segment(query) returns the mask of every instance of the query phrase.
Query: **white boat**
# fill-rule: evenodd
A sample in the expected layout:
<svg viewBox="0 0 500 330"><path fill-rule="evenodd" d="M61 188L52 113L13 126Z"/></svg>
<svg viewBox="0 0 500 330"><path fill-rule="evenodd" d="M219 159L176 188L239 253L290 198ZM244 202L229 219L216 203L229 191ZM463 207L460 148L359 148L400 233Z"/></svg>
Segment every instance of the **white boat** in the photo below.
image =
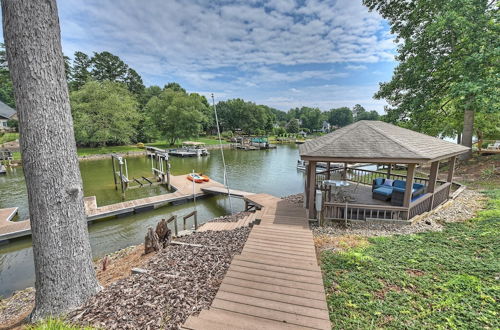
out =
<svg viewBox="0 0 500 330"><path fill-rule="evenodd" d="M183 142L182 150L184 150L187 152L196 154L196 156L205 156L209 155L209 153L204 143L200 142L188 141L184 141L186 142Z"/></svg>
<svg viewBox="0 0 500 330"><path fill-rule="evenodd" d="M305 171L306 170L307 162L303 160L298 160L297 163L297 170L301 171ZM323 167L318 164L316 166L316 173L320 173L326 171L326 168Z"/></svg>
<svg viewBox="0 0 500 330"><path fill-rule="evenodd" d="M6 167L2 164L0 164L0 175L8 173L7 172Z"/></svg>

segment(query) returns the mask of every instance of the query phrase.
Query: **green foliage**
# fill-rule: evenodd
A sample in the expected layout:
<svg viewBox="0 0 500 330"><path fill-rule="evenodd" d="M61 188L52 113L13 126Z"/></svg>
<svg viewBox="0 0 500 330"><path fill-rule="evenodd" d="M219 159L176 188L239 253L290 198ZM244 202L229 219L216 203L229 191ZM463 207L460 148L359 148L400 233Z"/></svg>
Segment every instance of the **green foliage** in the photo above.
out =
<svg viewBox="0 0 500 330"><path fill-rule="evenodd" d="M492 114L499 112L500 65L498 67L500 44L500 25L498 19L498 1L480 0L425 0L415 1L363 0L364 4L372 10L376 10L389 21L391 32L395 34L400 43L397 58L399 63L390 82L382 83L375 97L386 99L391 107L387 109L387 121L403 123L407 127L433 135L443 134L450 137L463 131L464 110L470 110L480 113ZM476 129L483 130L482 125L489 123L483 120L476 123ZM495 126L500 126L497 115Z"/></svg>
<svg viewBox="0 0 500 330"><path fill-rule="evenodd" d="M137 108L137 103L135 99L127 89L122 84L109 81L100 82L94 81L89 81L80 90L72 92L70 96L74 124L75 136L78 145L89 146L99 146L128 144L135 140L136 134L135 126L140 118Z"/></svg>
<svg viewBox="0 0 500 330"><path fill-rule="evenodd" d="M288 133L290 133L294 134L299 132L300 128L299 124L299 120L295 118L292 118L288 123L286 126L286 129Z"/></svg>
<svg viewBox="0 0 500 330"><path fill-rule="evenodd" d="M0 42L0 101L14 108L15 108L15 101L12 82L7 64L5 48L4 44Z"/></svg>
<svg viewBox="0 0 500 330"><path fill-rule="evenodd" d="M279 136L283 135L287 133L286 129L283 127L275 127L273 130L273 132L275 136Z"/></svg>
<svg viewBox="0 0 500 330"><path fill-rule="evenodd" d="M71 90L77 90L90 80L119 82L125 84L130 92L137 96L141 95L145 88L141 77L135 70L131 68L117 56L105 51L99 53L95 53L91 58L83 52L76 51L74 57L73 66L71 69L71 77L69 85Z"/></svg>
<svg viewBox="0 0 500 330"><path fill-rule="evenodd" d="M167 88L158 96L153 97L146 105L146 111L150 116L163 137L172 145L179 139L184 138L188 138L196 136L200 133L202 127L202 123L208 119L204 114L208 105L203 103L199 94L189 94L182 91L177 91Z"/></svg>
<svg viewBox="0 0 500 330"><path fill-rule="evenodd" d="M500 190L490 192L491 199L487 209L480 212L477 219L468 222L447 224L444 231L388 237L372 238L368 247L356 248L343 253L323 252L321 260L330 315L333 326L340 329L384 328L403 329L433 329L452 328L461 329L498 328L498 299L500 299L500 287L496 278L500 264L500 247L497 243L500 226Z"/></svg>
<svg viewBox="0 0 500 330"><path fill-rule="evenodd" d="M371 111L366 111L361 113L356 116L356 121L365 120L379 120L379 116L380 117L377 111L373 110Z"/></svg>
<svg viewBox="0 0 500 330"><path fill-rule="evenodd" d="M302 121L302 127L307 128L310 132L321 129L322 125L322 114L319 108L302 107L300 108L294 108L289 111L289 115L291 118L295 118Z"/></svg>
<svg viewBox="0 0 500 330"><path fill-rule="evenodd" d="M72 325L60 319L59 319L50 318L43 321L39 322L34 325L26 327L28 328L26 329L33 330L92 330L97 328L88 327L84 327Z"/></svg>
<svg viewBox="0 0 500 330"><path fill-rule="evenodd" d="M333 126L341 127L346 126L353 123L353 112L347 107L342 107L340 108L332 109L326 113L327 121Z"/></svg>
<svg viewBox="0 0 500 330"><path fill-rule="evenodd" d="M7 126L10 128L12 128L16 130L17 132L19 128L19 124L18 120L14 119L9 119L7 122Z"/></svg>
<svg viewBox="0 0 500 330"><path fill-rule="evenodd" d="M181 87L181 85L175 82L169 82L164 86L164 90L169 89L170 89L175 92L179 92L186 93L186 91L185 89Z"/></svg>
<svg viewBox="0 0 500 330"><path fill-rule="evenodd" d="M222 130L230 130L235 131L240 129L249 134L254 134L259 129L265 131L271 131L275 121L275 117L270 107L257 105L251 102L247 102L241 99L232 99L225 101L220 101L217 105L217 109L220 125Z"/></svg>
<svg viewBox="0 0 500 330"><path fill-rule="evenodd" d="M234 134L232 131L228 130L229 131L225 131L221 133L221 136L224 138L231 138L235 135Z"/></svg>
<svg viewBox="0 0 500 330"><path fill-rule="evenodd" d="M19 139L19 133L6 132L4 133L0 132L0 144L2 144L8 142L14 141Z"/></svg>
<svg viewBox="0 0 500 330"><path fill-rule="evenodd" d="M73 65L71 69L71 77L69 85L71 90L77 90L81 88L90 78L90 72L91 60L88 55L80 51L76 51L74 55Z"/></svg>

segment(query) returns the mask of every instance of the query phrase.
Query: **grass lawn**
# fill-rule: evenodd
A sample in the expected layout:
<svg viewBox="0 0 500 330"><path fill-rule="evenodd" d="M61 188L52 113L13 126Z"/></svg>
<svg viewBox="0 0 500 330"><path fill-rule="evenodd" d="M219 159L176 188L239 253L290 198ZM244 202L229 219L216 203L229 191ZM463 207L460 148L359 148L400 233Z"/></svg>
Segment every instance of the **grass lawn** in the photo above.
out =
<svg viewBox="0 0 500 330"><path fill-rule="evenodd" d="M0 144L2 144L8 142L14 141L18 139L19 139L19 133L13 133L10 132L6 133L0 133Z"/></svg>
<svg viewBox="0 0 500 330"><path fill-rule="evenodd" d="M124 146L115 146L97 147L93 148L89 147L79 147L77 148L77 152L79 156L86 156L98 154L119 153L124 153L134 151L144 151L144 149L141 149L134 145L128 145Z"/></svg>
<svg viewBox="0 0 500 330"><path fill-rule="evenodd" d="M454 223L446 224L445 231L387 237L369 238L369 244L362 247L355 247L344 252L322 252L321 259L328 305L333 328L346 329L386 328L399 329L440 329L445 328L468 329L500 329L500 284L498 279L500 272L500 189L488 191L490 198L487 209L480 212L477 218L464 223Z"/></svg>
<svg viewBox="0 0 500 330"><path fill-rule="evenodd" d="M207 145L215 145L219 144L219 142L218 138L214 137L204 137L202 138L194 138L184 141L188 141L201 142ZM147 143L147 145L152 146L154 146L160 148L172 148L172 146L166 143L168 142L165 141L156 141L158 142L151 143ZM179 141L175 146L179 147L180 146L181 146L183 141ZM222 142L224 144L228 144L231 142L228 142L223 139Z"/></svg>
<svg viewBox="0 0 500 330"><path fill-rule="evenodd" d="M52 319L48 319L40 322L34 325L29 326L25 327L29 330L91 330L96 329L91 327L86 327L74 326L67 323L62 320L56 319Z"/></svg>

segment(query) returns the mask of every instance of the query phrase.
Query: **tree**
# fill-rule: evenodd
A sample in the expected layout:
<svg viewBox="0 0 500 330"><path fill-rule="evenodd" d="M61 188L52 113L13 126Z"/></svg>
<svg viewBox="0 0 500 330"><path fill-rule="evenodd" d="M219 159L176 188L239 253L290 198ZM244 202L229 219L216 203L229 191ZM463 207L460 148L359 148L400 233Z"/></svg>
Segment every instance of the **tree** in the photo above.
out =
<svg viewBox="0 0 500 330"><path fill-rule="evenodd" d="M379 116L380 117L377 111L373 110L371 111L366 111L359 113L356 117L356 121L365 120L379 120Z"/></svg>
<svg viewBox="0 0 500 330"><path fill-rule="evenodd" d="M55 0L36 1L26 0L2 0L3 31L10 71L13 82L21 136L20 140L24 173L27 187L36 281L35 308L30 318L35 321L49 315L58 315L80 305L99 290L93 265L84 207L82 183L76 150L60 36L60 31Z"/></svg>
<svg viewBox="0 0 500 330"><path fill-rule="evenodd" d="M124 78L124 82L127 86L129 91L138 96L141 95L145 88L143 81L141 77L136 71L131 68L127 68L127 73Z"/></svg>
<svg viewBox="0 0 500 330"><path fill-rule="evenodd" d="M146 108L161 134L165 137L170 145L174 145L179 138L189 138L198 135L202 127L202 123L205 119L203 113L206 106L196 94L190 94L179 91L175 91L171 89L165 89L160 95L154 97L147 103Z"/></svg>
<svg viewBox="0 0 500 330"><path fill-rule="evenodd" d="M135 70L131 68L117 56L105 51L96 54L91 58L83 52L76 51L74 57L70 83L71 90L76 90L82 87L85 83L91 79L98 81L110 81L119 82L125 84L130 92L137 96L141 95L145 88L141 76Z"/></svg>
<svg viewBox="0 0 500 330"><path fill-rule="evenodd" d="M356 121L359 120L358 117L364 115L362 114L366 113L366 109L359 104L357 104L353 107L352 111L354 120Z"/></svg>
<svg viewBox="0 0 500 330"><path fill-rule="evenodd" d="M235 131L240 129L249 134L253 134L258 130L262 130L269 133L272 129L275 119L274 115L269 107L256 104L252 102L247 102L242 99L232 99L225 101L220 101L217 105L217 109L219 117L220 125L224 130L231 130Z"/></svg>
<svg viewBox="0 0 500 330"><path fill-rule="evenodd" d="M298 133L300 129L299 124L299 123L298 119L294 118L291 118L286 127L287 132L290 133Z"/></svg>
<svg viewBox="0 0 500 330"><path fill-rule="evenodd" d="M9 72L6 55L4 43L0 43L0 101L14 108L15 106L15 102L12 81Z"/></svg>
<svg viewBox="0 0 500 330"><path fill-rule="evenodd" d="M113 81L124 81L126 76L128 72L128 65L123 62L118 56L114 55L106 51L99 53L95 52L91 60L92 67L91 74L94 79L100 81L108 80Z"/></svg>
<svg viewBox="0 0 500 330"><path fill-rule="evenodd" d="M333 126L341 127L346 126L352 123L353 123L353 114L351 110L347 107L340 107L342 108L331 109L327 114L328 122Z"/></svg>
<svg viewBox="0 0 500 330"><path fill-rule="evenodd" d="M71 69L71 73L70 90L76 90L82 87L90 78L90 72L91 60L88 55L82 52L76 51L74 55L73 65Z"/></svg>
<svg viewBox="0 0 500 330"><path fill-rule="evenodd" d="M135 124L140 118L137 108L137 102L130 92L120 83L108 81L101 82L93 81L89 81L80 90L71 92L71 105L74 122L74 128L77 145L94 146L117 145L129 144L135 139L136 135Z"/></svg>
<svg viewBox="0 0 500 330"><path fill-rule="evenodd" d="M175 82L169 82L164 86L164 90L166 89L170 89L176 92L181 92L186 93L186 91L185 89L181 87L181 85Z"/></svg>
<svg viewBox="0 0 500 330"><path fill-rule="evenodd" d="M377 10L389 23L400 44L396 58L399 62L390 82L382 83L375 97L386 99L390 105L388 116L390 120L403 123L408 127L430 134L442 133L450 130L451 125L457 124L455 113L462 119L463 124L452 128L458 134L463 129L462 144L471 147L474 122L474 112L498 111L500 81L498 77L500 68L498 64L498 50L500 46L498 15L498 2L486 0L425 0L415 1L363 0L364 4L372 10ZM472 153L468 153L465 158L470 157Z"/></svg>
<svg viewBox="0 0 500 330"><path fill-rule="evenodd" d="M300 108L295 108L290 110L289 115L293 118L299 119L302 123L303 127L308 129L312 132L320 129L322 125L322 114L319 108L302 107Z"/></svg>

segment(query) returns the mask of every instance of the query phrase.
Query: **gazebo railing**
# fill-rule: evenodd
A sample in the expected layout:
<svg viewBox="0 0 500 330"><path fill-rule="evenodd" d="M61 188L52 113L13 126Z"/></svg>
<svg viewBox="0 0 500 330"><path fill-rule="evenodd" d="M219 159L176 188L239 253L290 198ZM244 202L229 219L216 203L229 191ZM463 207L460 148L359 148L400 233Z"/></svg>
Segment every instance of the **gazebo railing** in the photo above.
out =
<svg viewBox="0 0 500 330"><path fill-rule="evenodd" d="M323 213L322 215L324 220L349 220L347 221L358 220L364 221L371 220L385 220L396 221L407 220L407 216L408 208L387 205L373 205L355 204L339 202L323 202Z"/></svg>
<svg viewBox="0 0 500 330"><path fill-rule="evenodd" d="M347 171L347 179L351 181L358 182L368 185L372 185L373 180L380 177L387 178L388 176L387 172L369 170L357 168L349 168L348 166ZM316 182L320 183L328 178L328 171L327 170L320 172L316 173ZM389 179L396 180L406 180L406 175L396 174L391 173L389 176ZM420 183L424 185L428 185L429 179L420 177L415 177L414 180L415 183ZM344 174L344 167L341 168L335 168L330 170L330 177L334 176L337 173Z"/></svg>

